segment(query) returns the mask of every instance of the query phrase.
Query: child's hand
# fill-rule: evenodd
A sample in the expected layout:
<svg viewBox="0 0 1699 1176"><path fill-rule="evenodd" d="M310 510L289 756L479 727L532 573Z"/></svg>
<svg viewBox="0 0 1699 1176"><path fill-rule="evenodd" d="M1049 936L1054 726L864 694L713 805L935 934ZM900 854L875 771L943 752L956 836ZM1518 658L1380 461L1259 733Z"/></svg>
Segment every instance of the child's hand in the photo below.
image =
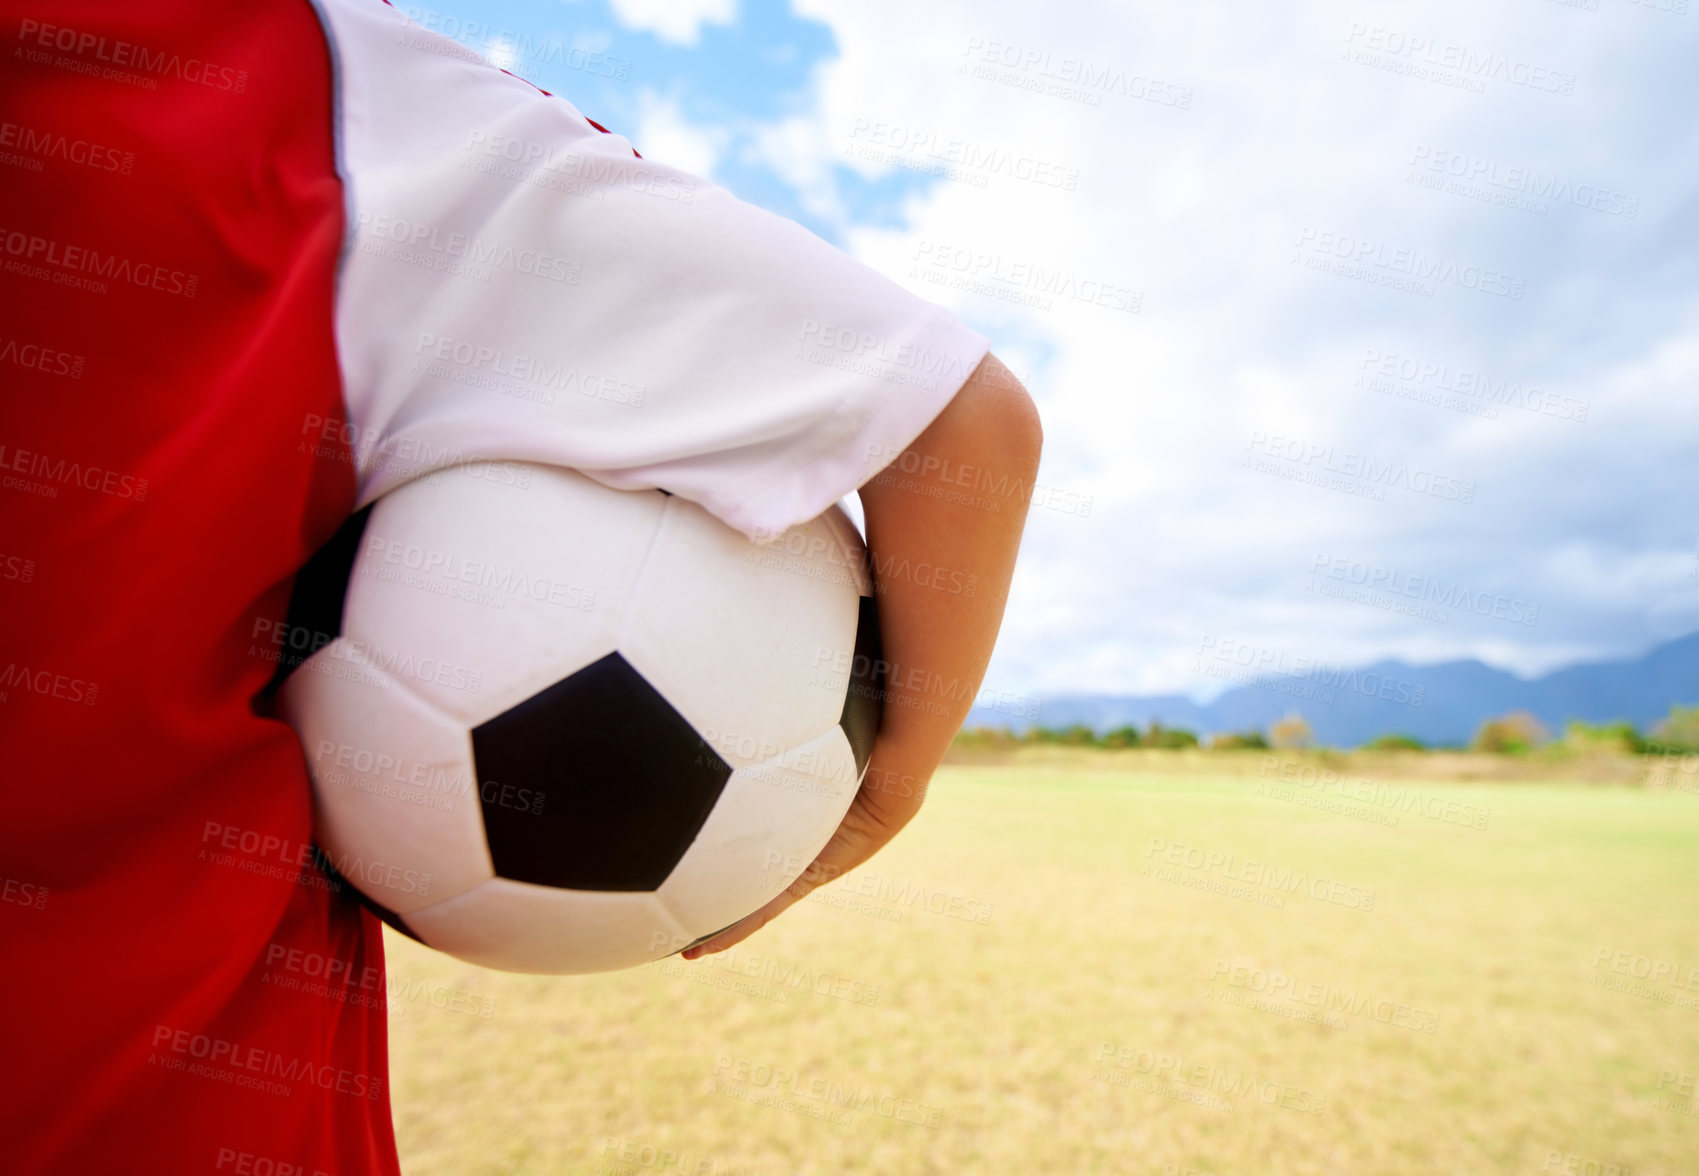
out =
<svg viewBox="0 0 1699 1176"><path fill-rule="evenodd" d="M817 888L865 862L918 812L933 773L974 702L1000 626L1043 439L1036 409L1024 389L994 356L988 356L945 408L908 449L921 460L895 462L860 488L874 568L884 661L894 669L886 684L880 728L861 788L836 833L810 866L790 886L760 910L683 955L691 960L732 947ZM926 491L934 486L964 492L935 496Z"/></svg>

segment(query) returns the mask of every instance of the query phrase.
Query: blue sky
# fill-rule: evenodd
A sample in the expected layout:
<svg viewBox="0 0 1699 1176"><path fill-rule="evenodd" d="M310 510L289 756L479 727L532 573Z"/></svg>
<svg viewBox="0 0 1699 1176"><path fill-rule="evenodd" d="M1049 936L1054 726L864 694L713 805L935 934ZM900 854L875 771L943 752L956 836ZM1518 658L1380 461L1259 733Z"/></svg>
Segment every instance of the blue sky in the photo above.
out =
<svg viewBox="0 0 1699 1176"><path fill-rule="evenodd" d="M1503 0L1499 4L1308 1L1279 6L1079 0L1046 9L1013 1L829 4L816 0L510 0L429 8L431 18L483 22L465 41L629 137L644 154L708 176L749 200L791 217L981 329L1039 399L1046 425L1045 481L1057 504L1036 508L988 689L1214 692L1196 654L1223 641L1334 664L1475 657L1521 673L1638 651L1699 626L1699 123L1694 120L1699 19L1681 0ZM945 251L992 265L1033 263L1122 292L1120 309L1074 298L1028 299L1008 284L964 291L915 261ZM625 77L562 67L549 45L602 53Z"/></svg>
<svg viewBox="0 0 1699 1176"><path fill-rule="evenodd" d="M648 24L634 24L603 0L498 0L494 3L433 3L399 3L401 10L485 54L500 58L503 43L511 54L497 63L544 88L567 97L589 117L631 138L641 152L646 94L671 102L691 125L725 135L710 177L748 200L803 223L822 236L841 243L838 219L824 217L804 206L795 190L749 150L754 129L810 108L815 100L811 79L817 66L838 53L831 29L825 22L798 15L784 0L742 0L736 5L679 3L627 6L656 12ZM910 170L863 178L846 166L838 174L847 217L861 224L897 223L903 199L932 181ZM609 67L558 51L572 46L598 53L614 67ZM733 12L732 21L691 20L691 12Z"/></svg>

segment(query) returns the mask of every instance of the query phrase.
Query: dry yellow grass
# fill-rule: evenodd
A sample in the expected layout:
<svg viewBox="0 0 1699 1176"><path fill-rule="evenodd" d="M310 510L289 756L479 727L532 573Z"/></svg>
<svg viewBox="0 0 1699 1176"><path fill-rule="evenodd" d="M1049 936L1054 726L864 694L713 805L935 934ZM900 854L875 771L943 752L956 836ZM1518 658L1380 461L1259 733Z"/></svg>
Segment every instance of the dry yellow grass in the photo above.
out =
<svg viewBox="0 0 1699 1176"><path fill-rule="evenodd" d="M1460 784L1345 771L1338 781L1262 762L1045 752L1000 765L946 767L919 819L865 870L791 912L733 954L588 978L519 977L475 969L391 935L393 1093L404 1167L411 1174L960 1174L1205 1173L1234 1176L1436 1173L1699 1173L1699 891L1699 797L1679 791L1536 782Z"/></svg>

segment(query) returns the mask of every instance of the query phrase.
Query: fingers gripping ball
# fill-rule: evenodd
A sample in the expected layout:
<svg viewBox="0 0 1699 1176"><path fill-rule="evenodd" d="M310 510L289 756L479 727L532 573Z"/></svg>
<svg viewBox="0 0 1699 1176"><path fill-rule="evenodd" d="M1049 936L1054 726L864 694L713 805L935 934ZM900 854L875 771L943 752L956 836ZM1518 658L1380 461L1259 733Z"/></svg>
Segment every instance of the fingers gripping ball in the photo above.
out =
<svg viewBox="0 0 1699 1176"><path fill-rule="evenodd" d="M785 888L828 841L856 795L879 721L878 632L865 546L838 507L760 547L692 503L660 492L618 492L563 468L487 463L456 467L407 483L354 517L300 576L284 637L279 710L300 735L313 782L318 843L325 860L395 927L439 950L492 968L570 974L627 968L674 953L749 915Z"/></svg>

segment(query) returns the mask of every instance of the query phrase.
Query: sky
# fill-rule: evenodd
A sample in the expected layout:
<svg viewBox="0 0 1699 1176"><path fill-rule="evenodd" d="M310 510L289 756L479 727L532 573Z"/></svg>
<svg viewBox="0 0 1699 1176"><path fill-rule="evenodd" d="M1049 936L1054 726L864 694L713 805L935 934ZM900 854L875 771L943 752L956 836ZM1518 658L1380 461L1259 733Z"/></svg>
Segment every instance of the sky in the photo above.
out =
<svg viewBox="0 0 1699 1176"><path fill-rule="evenodd" d="M1629 656L1699 628L1699 103L1699 0L1497 0L1469 3L1062 0L1046 7L1008 0L486 0L396 6L572 103L651 157L703 176L806 227L982 331L1039 403L1047 447L1006 618L985 687L1000 694L1220 692L1202 651L1255 650L1258 660L1355 666L1394 656L1419 664L1470 657L1528 676L1577 662Z"/></svg>

